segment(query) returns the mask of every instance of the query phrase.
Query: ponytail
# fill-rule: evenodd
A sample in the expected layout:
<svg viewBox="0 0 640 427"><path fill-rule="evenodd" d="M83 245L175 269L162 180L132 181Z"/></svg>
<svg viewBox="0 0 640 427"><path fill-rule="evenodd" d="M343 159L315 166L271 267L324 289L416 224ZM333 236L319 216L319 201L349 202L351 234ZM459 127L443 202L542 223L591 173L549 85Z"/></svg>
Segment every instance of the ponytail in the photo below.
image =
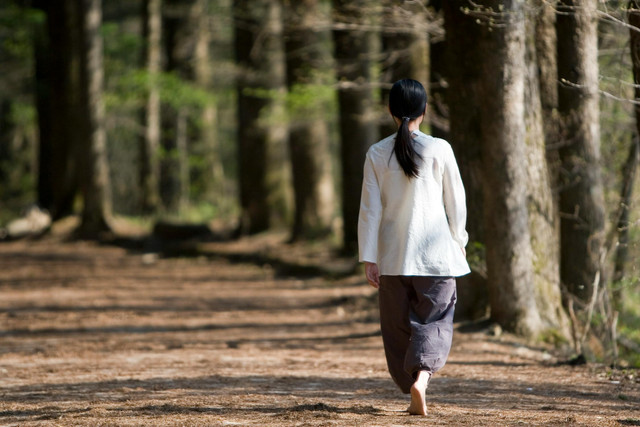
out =
<svg viewBox="0 0 640 427"><path fill-rule="evenodd" d="M405 116L402 120L401 124L398 129L395 140L394 151L397 160L404 172L409 179L418 177L419 173L419 168L416 159L421 157L416 151L413 145L411 135L408 128L410 118Z"/></svg>
<svg viewBox="0 0 640 427"><path fill-rule="evenodd" d="M394 83L389 93L389 110L394 117L402 120L397 132L393 151L398 162L409 179L419 177L419 167L418 160L422 158L415 149L409 128L409 122L423 115L425 112L427 101L427 94L422 84L415 80L409 79L403 79Z"/></svg>

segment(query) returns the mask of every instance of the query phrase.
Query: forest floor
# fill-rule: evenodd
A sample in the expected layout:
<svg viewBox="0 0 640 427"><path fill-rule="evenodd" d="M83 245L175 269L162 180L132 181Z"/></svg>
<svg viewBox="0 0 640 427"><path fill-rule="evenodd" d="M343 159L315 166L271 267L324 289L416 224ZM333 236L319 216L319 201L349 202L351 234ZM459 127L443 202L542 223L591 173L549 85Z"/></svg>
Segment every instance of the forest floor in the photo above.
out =
<svg viewBox="0 0 640 427"><path fill-rule="evenodd" d="M0 243L0 426L222 426L397 426L411 425L490 426L531 425L640 426L640 371L611 369L598 365L569 366L558 362L561 358L550 349L532 347L505 333L495 337L482 330L470 331L458 324L448 364L433 378L428 390L429 415L425 418L405 414L409 399L398 391L387 373L379 332L375 290L366 284L362 276L351 273L352 261L341 259L322 247L289 245L277 236L269 235L229 242L211 242L172 249L191 256L168 256L172 251L154 252L153 245L116 243L108 245L67 240L57 233L41 239Z"/></svg>

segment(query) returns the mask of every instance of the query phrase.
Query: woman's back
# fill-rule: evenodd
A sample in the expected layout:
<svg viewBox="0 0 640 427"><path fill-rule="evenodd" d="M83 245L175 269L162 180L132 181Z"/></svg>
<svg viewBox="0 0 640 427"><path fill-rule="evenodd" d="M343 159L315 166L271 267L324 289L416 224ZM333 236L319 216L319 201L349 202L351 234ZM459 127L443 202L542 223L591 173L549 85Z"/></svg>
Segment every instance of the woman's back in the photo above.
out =
<svg viewBox="0 0 640 427"><path fill-rule="evenodd" d="M361 213L380 211L376 232L368 229L376 228L376 224L361 218L359 232L361 250L369 244L378 248L375 262L379 263L380 274L393 275L425 275L456 276L468 273L468 265L460 248L466 244L467 235L464 229L466 214L464 202L464 190L450 145L444 140L431 137L415 130L412 134L412 144L416 154L417 177L408 178L394 153L395 134L372 146L367 153ZM378 241L367 243L367 236Z"/></svg>

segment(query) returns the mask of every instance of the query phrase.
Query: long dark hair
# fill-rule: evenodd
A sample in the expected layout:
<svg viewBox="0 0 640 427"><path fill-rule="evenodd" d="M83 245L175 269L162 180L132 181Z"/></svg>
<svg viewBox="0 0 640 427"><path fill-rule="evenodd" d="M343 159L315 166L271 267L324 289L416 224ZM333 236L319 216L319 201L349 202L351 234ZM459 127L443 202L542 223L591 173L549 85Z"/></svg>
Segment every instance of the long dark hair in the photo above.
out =
<svg viewBox="0 0 640 427"><path fill-rule="evenodd" d="M416 151L412 143L412 139L408 127L410 121L419 117L424 114L427 102L427 94L422 84L416 80L408 79L396 81L389 92L389 109L392 115L401 120L395 139L394 152L399 163L408 178L418 177L419 171L417 160L420 156Z"/></svg>

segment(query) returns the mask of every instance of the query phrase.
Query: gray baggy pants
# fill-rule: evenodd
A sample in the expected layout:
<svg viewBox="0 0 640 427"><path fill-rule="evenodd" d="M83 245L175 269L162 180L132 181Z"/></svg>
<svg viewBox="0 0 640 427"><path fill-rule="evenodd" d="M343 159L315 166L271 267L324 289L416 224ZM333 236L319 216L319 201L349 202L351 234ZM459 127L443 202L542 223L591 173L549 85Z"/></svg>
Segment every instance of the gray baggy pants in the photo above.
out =
<svg viewBox="0 0 640 427"><path fill-rule="evenodd" d="M444 366L451 347L453 332L453 321L456 298L456 283L454 277L392 276L380 276L379 301L382 337L389 371L393 379L404 393L409 393L418 371L424 370L434 373Z"/></svg>

